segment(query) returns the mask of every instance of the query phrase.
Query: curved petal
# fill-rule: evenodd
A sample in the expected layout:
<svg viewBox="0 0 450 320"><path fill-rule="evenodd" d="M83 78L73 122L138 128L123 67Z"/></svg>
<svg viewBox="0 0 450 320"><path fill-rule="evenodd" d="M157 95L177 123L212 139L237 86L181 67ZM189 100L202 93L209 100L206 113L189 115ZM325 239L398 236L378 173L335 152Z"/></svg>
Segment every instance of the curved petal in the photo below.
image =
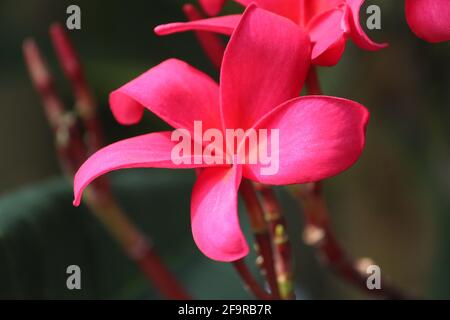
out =
<svg viewBox="0 0 450 320"><path fill-rule="evenodd" d="M170 59L153 68L111 93L110 98L110 106L115 117L121 124L133 124L140 120L144 106L175 128L185 128L192 132L195 120L203 120L203 128L220 128L219 97L218 85L209 77L186 63L175 59Z"/></svg>
<svg viewBox="0 0 450 320"><path fill-rule="evenodd" d="M238 191L242 176L240 166L234 166L230 168L209 168L202 170L194 186L191 201L191 219L193 236L196 244L203 253L208 257L214 260L230 262L240 259L247 255L249 250L248 246L239 225L238 212Z"/></svg>
<svg viewBox="0 0 450 320"><path fill-rule="evenodd" d="M448 0L406 0L405 6L406 18L411 30L420 38L433 43L448 41L450 40L450 4Z"/></svg>
<svg viewBox="0 0 450 320"><path fill-rule="evenodd" d="M225 52L221 73L221 109L224 120L224 128L240 128L244 129L252 127L261 117L281 103L299 95L310 63L310 42L308 36L295 24L287 19L262 9L258 8L254 5L249 5L240 23L233 34Z"/></svg>
<svg viewBox="0 0 450 320"><path fill-rule="evenodd" d="M221 10L224 4L225 0L199 0L201 6L204 11L210 16L216 16Z"/></svg>
<svg viewBox="0 0 450 320"><path fill-rule="evenodd" d="M280 106L258 124L256 128L269 129L268 150L273 150L272 163L244 166L244 176L248 178L259 182L278 185L314 182L333 176L347 169L355 163L362 153L365 143L365 132L369 117L368 109L357 103L346 99L323 96L305 96L290 101ZM278 146L275 138L272 144L270 134L279 133ZM270 164L276 169L278 161L278 170L267 171ZM264 145L259 142L260 152L264 152Z"/></svg>
<svg viewBox="0 0 450 320"><path fill-rule="evenodd" d="M379 50L388 47L388 43L382 43L380 44L373 41L368 37L361 26L359 16L360 10L364 0L347 0L348 7L350 10L348 19L349 21L350 32L350 36L353 42L359 47L364 50L373 51Z"/></svg>
<svg viewBox="0 0 450 320"><path fill-rule="evenodd" d="M310 37L313 44L312 54L311 55L312 59L316 59L318 57L331 47L340 41L343 37L346 30L343 22L345 19L345 10L341 8L337 9L333 9L320 14L309 23L307 28L309 31Z"/></svg>
<svg viewBox="0 0 450 320"><path fill-rule="evenodd" d="M154 30L157 35L167 35L175 33L190 31L194 30L199 31L208 31L227 35L231 35L235 28L238 24L241 18L241 15L229 15L225 16L204 19L187 22L180 22L165 24L157 26Z"/></svg>
<svg viewBox="0 0 450 320"><path fill-rule="evenodd" d="M172 151L177 142L171 141L171 132L159 132L139 136L114 143L94 153L80 168L76 174L74 180L74 205L79 206L83 190L96 178L109 172L116 170L128 168L172 168L176 169L202 167L206 164L196 165L193 157L187 157L189 164L175 164L171 156Z"/></svg>

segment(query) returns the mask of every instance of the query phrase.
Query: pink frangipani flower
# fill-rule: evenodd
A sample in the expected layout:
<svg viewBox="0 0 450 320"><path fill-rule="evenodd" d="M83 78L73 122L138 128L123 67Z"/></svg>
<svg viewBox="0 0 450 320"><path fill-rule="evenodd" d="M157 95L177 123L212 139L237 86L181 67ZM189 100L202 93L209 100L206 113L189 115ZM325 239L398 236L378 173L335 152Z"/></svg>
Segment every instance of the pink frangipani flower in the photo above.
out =
<svg viewBox="0 0 450 320"><path fill-rule="evenodd" d="M172 58L151 69L112 93L110 99L112 113L121 124L132 124L139 121L146 107L176 129L183 129L191 133L195 126L194 122L201 121L204 128L215 128L223 131L229 128L279 130L279 170L275 175L261 175L261 163L251 164L241 164L235 159L239 153L234 150L224 150L225 155L236 160L231 164L220 165L210 164L175 164L171 158L171 153L176 144L171 138L171 132L152 133L117 142L102 149L90 157L77 172L74 182L74 204L79 205L83 190L95 178L113 170L128 168L185 168L202 167L193 189L191 203L191 218L193 237L200 250L211 259L222 261L234 261L246 256L249 249L240 227L238 216L238 189L243 178L266 184L280 185L318 181L335 175L347 169L357 161L365 145L365 131L369 116L368 112L361 104L345 99L323 96L312 96L298 97L309 67L310 46L308 36L291 21L255 6L249 6L231 38L224 55L219 86L211 78L183 62Z"/></svg>
<svg viewBox="0 0 450 320"><path fill-rule="evenodd" d="M306 30L313 45L311 59L314 64L325 66L335 65L340 59L345 49L347 39L351 38L356 45L363 49L372 51L384 48L388 44L377 44L368 38L359 22L359 12L364 0L234 0L245 6L254 3L262 8L287 18L296 23L298 27ZM228 15L182 23L173 23L157 26L154 31L159 35L164 35L192 30L208 31L230 35L240 20L241 15ZM219 1L211 0L205 0L201 3L210 13L218 11Z"/></svg>
<svg viewBox="0 0 450 320"><path fill-rule="evenodd" d="M429 42L437 43L438 42L450 41L450 1L446 0L406 0L405 9L407 21L412 31L420 38Z"/></svg>

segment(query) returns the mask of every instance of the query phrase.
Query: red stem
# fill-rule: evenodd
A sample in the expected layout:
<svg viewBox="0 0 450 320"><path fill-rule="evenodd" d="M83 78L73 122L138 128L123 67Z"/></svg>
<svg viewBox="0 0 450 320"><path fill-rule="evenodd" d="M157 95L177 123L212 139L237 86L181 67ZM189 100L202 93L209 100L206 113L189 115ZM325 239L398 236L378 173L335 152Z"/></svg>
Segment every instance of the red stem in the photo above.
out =
<svg viewBox="0 0 450 320"><path fill-rule="evenodd" d="M233 265L248 289L257 299L264 300L271 300L272 298L265 290L261 288L260 284L257 281L253 276L245 263L243 259L233 262Z"/></svg>
<svg viewBox="0 0 450 320"><path fill-rule="evenodd" d="M272 240L264 216L264 212L262 208L253 185L250 181L244 179L241 184L240 189L240 193L244 201L249 216L250 222L255 239L256 246L256 250L259 256L257 261L262 268L263 272L265 275L272 294L275 299L280 299L280 294L278 286L274 264L272 245Z"/></svg>
<svg viewBox="0 0 450 320"><path fill-rule="evenodd" d="M275 269L277 276L277 280L281 298L289 300L291 299L295 299L294 284L292 268L292 247L288 237L286 221L283 215L274 190L269 186L261 184L256 184L256 188L260 192L265 212L265 219L268 225L270 234L273 241L273 246L275 265Z"/></svg>
<svg viewBox="0 0 450 320"><path fill-rule="evenodd" d="M75 105L84 123L87 137L86 142L89 154L93 153L103 146L103 141L101 125L98 119L96 111L97 105L90 88L85 79L84 73L80 59L63 27L60 23L53 23L50 28L50 36L60 64L67 78L69 79L75 99Z"/></svg>

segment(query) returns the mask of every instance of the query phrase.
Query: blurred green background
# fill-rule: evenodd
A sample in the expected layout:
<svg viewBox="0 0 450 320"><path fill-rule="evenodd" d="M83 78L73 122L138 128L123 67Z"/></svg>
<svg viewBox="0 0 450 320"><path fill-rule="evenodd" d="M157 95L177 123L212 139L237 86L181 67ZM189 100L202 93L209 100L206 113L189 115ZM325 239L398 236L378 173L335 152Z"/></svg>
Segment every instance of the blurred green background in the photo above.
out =
<svg viewBox="0 0 450 320"><path fill-rule="evenodd" d="M68 106L72 103L68 84L58 69L48 36L48 26L55 21L65 22L67 5L78 4L82 11L82 30L69 32L85 65L87 77L97 97L108 142L161 128L163 124L149 113L139 126L123 127L114 122L108 108L107 99L109 92L163 60L172 57L180 58L216 77L217 73L207 61L191 33L162 37L153 35L152 28L161 23L183 20L181 4L187 1L164 0L99 1L1 0L0 5L0 151L0 298L155 298L154 292L86 208L76 209L71 206L71 185L61 177L54 151L52 135L47 125L39 98L32 88L22 59L21 44L26 37L35 37L57 78L57 87ZM326 191L334 228L340 241L353 257L372 257L381 268L383 275L408 292L428 298L450 298L450 156L450 80L449 43L431 45L415 37L406 24L402 1L367 0L365 5L378 4L382 11L382 29L367 32L374 39L390 42L390 48L377 52L363 52L350 43L342 60L336 67L319 69L325 94L358 100L370 109L371 116L365 153L355 166L343 174L326 182ZM170 267L197 298L248 298L231 266L211 261L201 255L193 244L189 223L189 195L195 175L165 170L131 170L113 174L114 190L120 201L140 227L147 232ZM366 298L319 265L311 249L301 245L301 217L294 201L280 191L289 220L289 229L296 253L296 280L300 298ZM66 266L77 263L82 269L82 291L70 291L65 288ZM224 10L233 11L239 7L229 6Z"/></svg>

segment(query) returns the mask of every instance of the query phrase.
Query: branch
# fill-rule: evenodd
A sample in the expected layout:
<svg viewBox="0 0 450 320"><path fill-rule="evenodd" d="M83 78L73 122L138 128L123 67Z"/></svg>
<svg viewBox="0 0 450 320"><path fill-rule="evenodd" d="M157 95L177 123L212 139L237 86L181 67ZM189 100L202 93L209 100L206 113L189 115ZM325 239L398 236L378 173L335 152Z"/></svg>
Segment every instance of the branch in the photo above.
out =
<svg viewBox="0 0 450 320"><path fill-rule="evenodd" d="M283 215L275 193L271 187L263 184L256 184L256 189L260 192L265 213L265 219L268 223L269 231L273 240L273 244L275 265L275 269L277 276L277 281L281 299L295 299L293 274L292 269L292 247L288 237L286 221Z"/></svg>
<svg viewBox="0 0 450 320"><path fill-rule="evenodd" d="M246 289L250 291L257 299L264 300L271 300L272 298L259 284L253 276L249 270L243 259L233 262L233 265L240 276L245 285Z"/></svg>
<svg viewBox="0 0 450 320"><path fill-rule="evenodd" d="M249 180L244 179L242 182L239 190L246 206L255 240L255 248L258 255L257 262L266 278L272 294L275 299L280 299L280 294L276 277L272 247L272 239L266 222L264 216L264 212L262 208L253 185Z"/></svg>
<svg viewBox="0 0 450 320"><path fill-rule="evenodd" d="M83 121L86 132L86 145L90 154L100 149L103 145L102 129L96 113L97 106L91 90L85 79L81 62L69 38L62 25L58 23L53 23L50 28L50 36L57 55L58 59L63 71L70 82L75 100L75 107Z"/></svg>
<svg viewBox="0 0 450 320"><path fill-rule="evenodd" d="M96 121L95 104L87 84L84 79L79 60L64 31L59 25L54 25L51 32L54 43L65 72L72 84L78 109L84 121L86 132L96 139L89 139L88 145L84 143L77 117L72 113L66 110L53 85L53 78L34 40L30 39L24 41L23 48L24 56L33 85L41 98L48 121L54 132L58 157L64 172L67 176L72 177L81 164L85 161L89 153L93 152L95 148L101 145L101 128L98 124L92 125ZM86 203L110 233L120 244L130 259L134 260L145 275L163 296L170 299L189 299L190 297L178 283L159 257L154 249L143 234L132 223L118 205L111 194L107 179L103 178L96 181L86 192Z"/></svg>

